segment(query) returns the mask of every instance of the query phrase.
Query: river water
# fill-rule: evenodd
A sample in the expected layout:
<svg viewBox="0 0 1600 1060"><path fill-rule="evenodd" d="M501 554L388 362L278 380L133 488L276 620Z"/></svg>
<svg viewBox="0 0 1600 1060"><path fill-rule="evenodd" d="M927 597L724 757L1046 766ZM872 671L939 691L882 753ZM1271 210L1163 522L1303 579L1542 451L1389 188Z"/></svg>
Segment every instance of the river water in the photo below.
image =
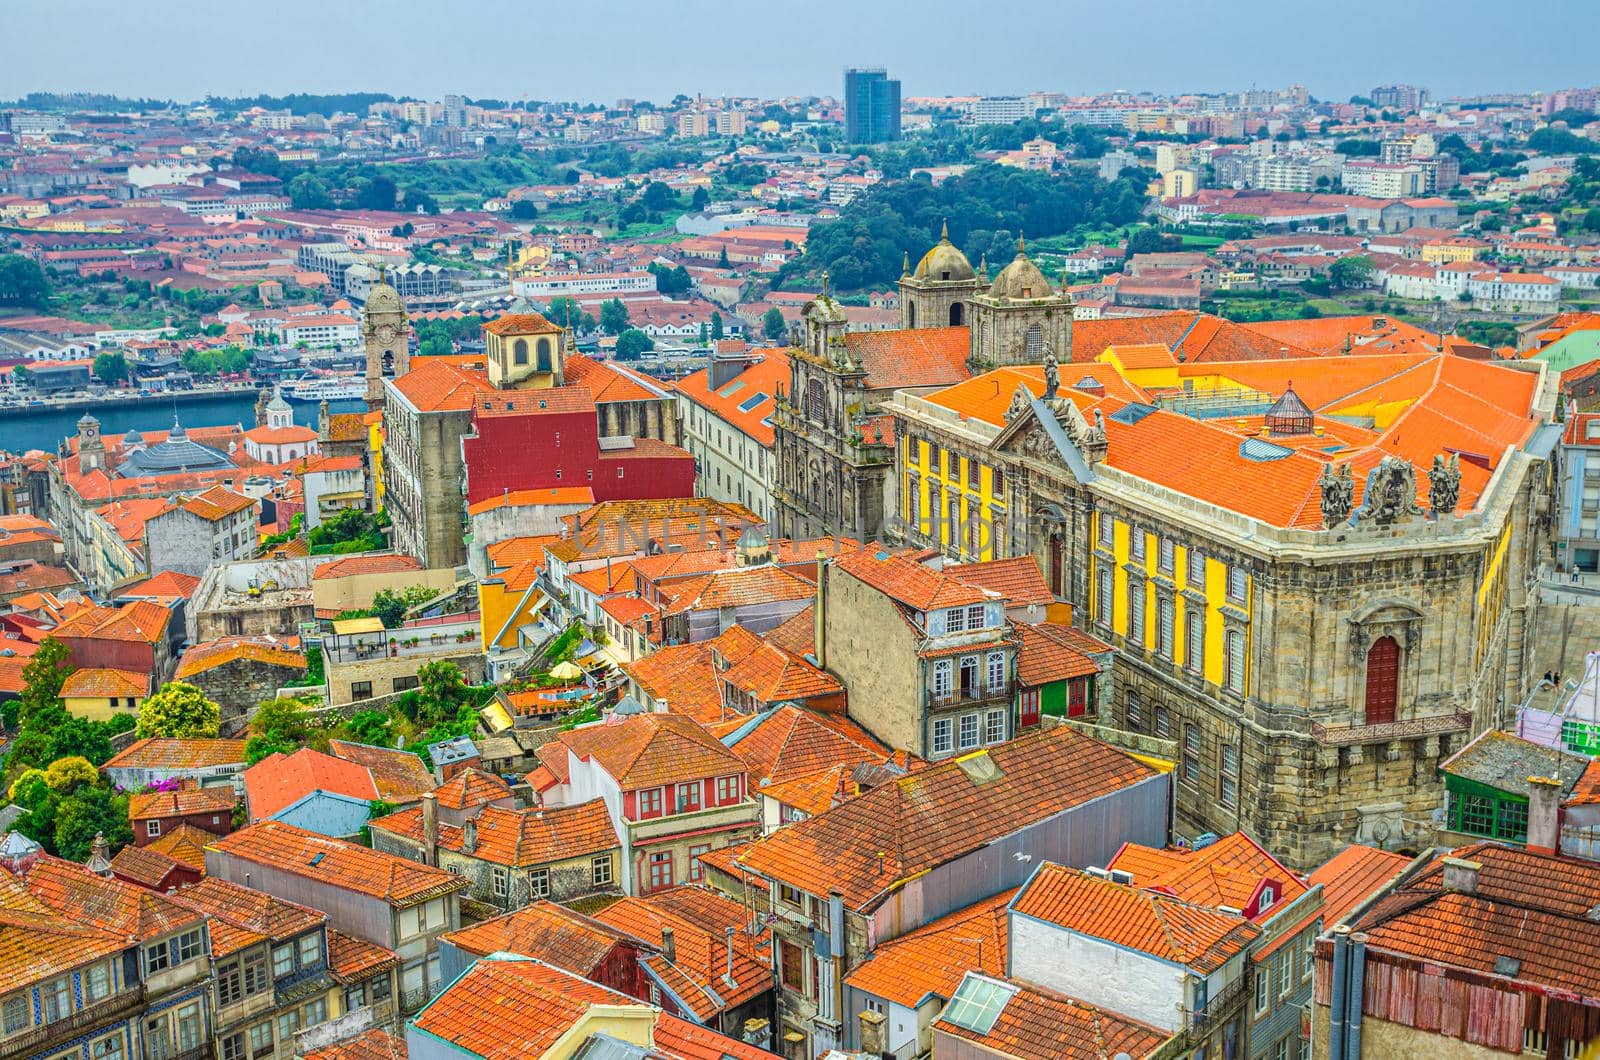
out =
<svg viewBox="0 0 1600 1060"><path fill-rule="evenodd" d="M255 391L170 402L112 403L93 409L74 408L65 410L33 408L7 409L0 413L0 450L19 453L34 449L55 451L63 438L77 434L77 421L89 410L100 421L102 434L120 434L134 428L141 430L167 430L173 425L174 412L185 427L203 427L239 424L247 428L254 425ZM314 428L318 425L319 404L291 402L296 423ZM330 411L337 413L366 411L363 399L330 402Z"/></svg>

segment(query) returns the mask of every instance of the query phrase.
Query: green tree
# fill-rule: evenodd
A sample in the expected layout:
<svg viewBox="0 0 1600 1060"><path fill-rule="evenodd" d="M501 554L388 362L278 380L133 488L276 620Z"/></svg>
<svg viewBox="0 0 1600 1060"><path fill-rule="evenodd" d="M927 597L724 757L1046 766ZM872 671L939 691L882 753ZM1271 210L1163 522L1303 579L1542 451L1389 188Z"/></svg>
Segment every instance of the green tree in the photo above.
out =
<svg viewBox="0 0 1600 1060"><path fill-rule="evenodd" d="M8 790L8 796L12 802L25 807L31 806L40 796L49 794L45 770L37 768L28 768L16 777Z"/></svg>
<svg viewBox="0 0 1600 1060"><path fill-rule="evenodd" d="M787 325L780 310L775 307L770 307L763 316L763 333L767 339L776 341L782 339L787 332Z"/></svg>
<svg viewBox="0 0 1600 1060"><path fill-rule="evenodd" d="M134 840L127 816L127 797L113 795L107 788L95 787L86 789L60 801L55 817L54 846L58 856L75 861L86 861L90 855L97 835L103 835L113 853Z"/></svg>
<svg viewBox="0 0 1600 1060"><path fill-rule="evenodd" d="M668 185L659 181L651 181L645 188L641 196L640 200L646 210L657 214L678 205L678 197Z"/></svg>
<svg viewBox="0 0 1600 1060"><path fill-rule="evenodd" d="M60 691L66 679L76 668L70 663L68 647L53 637L46 636L40 643L36 652L22 670L23 690L16 703L16 713L6 717L7 729L16 729L18 722L25 723L44 708L61 706Z"/></svg>
<svg viewBox="0 0 1600 1060"><path fill-rule="evenodd" d="M201 689L189 683L177 681L165 685L140 706L136 732L140 738L160 737L173 738L215 738L218 734L220 715L219 705L207 697Z"/></svg>
<svg viewBox="0 0 1600 1060"><path fill-rule="evenodd" d="M731 263L727 251L726 244L719 251L718 267L722 269L727 269L731 268Z"/></svg>
<svg viewBox="0 0 1600 1060"><path fill-rule="evenodd" d="M326 209L332 207L333 203L325 183L312 172L299 173L289 181L285 189L294 208L299 210Z"/></svg>
<svg viewBox="0 0 1600 1060"><path fill-rule="evenodd" d="M447 660L441 660L424 664L417 672L418 686L417 711L419 723L432 724L454 715L467 698L467 687L463 676L456 664Z"/></svg>
<svg viewBox="0 0 1600 1060"><path fill-rule="evenodd" d="M640 359L644 353L654 348L654 341L646 334L638 329L628 328L618 336L616 346L616 358L620 361L631 361Z"/></svg>
<svg viewBox="0 0 1600 1060"><path fill-rule="evenodd" d="M599 320L602 331L609 335L618 335L627 327L629 316L626 304L619 298L613 298L602 303Z"/></svg>
<svg viewBox="0 0 1600 1060"><path fill-rule="evenodd" d="M112 757L111 735L133 728L137 723L131 715L119 713L104 723L72 715L57 722L51 729L53 740L52 757L59 758L70 756L81 757L97 767ZM117 727L113 728L113 720Z"/></svg>
<svg viewBox="0 0 1600 1060"><path fill-rule="evenodd" d="M697 211L703 211L709 203L710 199L710 195L708 189L702 185L696 187L693 193L691 203L692 208Z"/></svg>
<svg viewBox="0 0 1600 1060"><path fill-rule="evenodd" d="M379 589L374 597L371 609L372 613L381 620L385 628L396 628L402 624L407 607L406 603L402 595L389 588Z"/></svg>
<svg viewBox="0 0 1600 1060"><path fill-rule="evenodd" d="M557 296L551 300L545 315L547 319L561 327L576 329L582 315L582 310L576 300L568 296Z"/></svg>
<svg viewBox="0 0 1600 1060"><path fill-rule="evenodd" d="M39 264L21 254L0 255L0 306L11 306L44 310L49 306L49 285Z"/></svg>
<svg viewBox="0 0 1600 1060"><path fill-rule="evenodd" d="M274 753L291 753L309 742L313 733L313 720L307 709L305 701L290 697L279 697L260 704L249 720L250 735L247 740L245 751L247 764L252 765Z"/></svg>
<svg viewBox="0 0 1600 1060"><path fill-rule="evenodd" d="M513 203L510 212L511 218L515 220L534 220L537 216L537 206L533 201L526 199L519 199Z"/></svg>
<svg viewBox="0 0 1600 1060"><path fill-rule="evenodd" d="M1585 213L1583 225L1586 230L1593 232L1600 232L1600 206L1589 210Z"/></svg>
<svg viewBox="0 0 1600 1060"><path fill-rule="evenodd" d="M720 312L713 311L710 323L710 337L713 342L718 341L724 338L724 328L723 319Z"/></svg>
<svg viewBox="0 0 1600 1060"><path fill-rule="evenodd" d="M98 784L100 778L97 768L87 758L72 756L58 759L50 764L45 771L45 781L51 789L60 792L70 792L82 786Z"/></svg>
<svg viewBox="0 0 1600 1060"><path fill-rule="evenodd" d="M1371 258L1364 255L1352 255L1338 259L1329 268L1329 280L1335 288L1348 290L1366 286L1370 283L1376 272Z"/></svg>
<svg viewBox="0 0 1600 1060"><path fill-rule="evenodd" d="M357 195L356 204L358 208L379 211L390 211L395 209L398 190L393 180L383 175L378 175L367 180L360 188Z"/></svg>
<svg viewBox="0 0 1600 1060"><path fill-rule="evenodd" d="M121 352L107 351L98 354L94 359L92 369L94 376L104 383L113 385L122 383L128 378L129 370L125 357Z"/></svg>
<svg viewBox="0 0 1600 1060"><path fill-rule="evenodd" d="M374 710L363 710L353 715L345 725L345 731L349 739L358 743L373 745L385 745L389 742L391 720L385 712Z"/></svg>

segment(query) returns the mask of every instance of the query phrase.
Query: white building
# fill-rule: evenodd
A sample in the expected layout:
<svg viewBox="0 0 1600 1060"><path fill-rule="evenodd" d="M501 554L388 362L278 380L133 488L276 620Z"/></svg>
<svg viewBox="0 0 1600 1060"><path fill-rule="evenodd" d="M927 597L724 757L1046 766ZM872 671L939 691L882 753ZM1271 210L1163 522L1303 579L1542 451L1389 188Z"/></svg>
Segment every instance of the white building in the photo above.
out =
<svg viewBox="0 0 1600 1060"><path fill-rule="evenodd" d="M312 348L333 348L358 345L361 341L359 322L354 318L343 313L293 318L283 325L282 340L286 345L295 346L302 342Z"/></svg>
<svg viewBox="0 0 1600 1060"><path fill-rule="evenodd" d="M1034 116L1034 109L1029 99L1024 97L981 97L967 106L967 114L974 124L1014 124Z"/></svg>
<svg viewBox="0 0 1600 1060"><path fill-rule="evenodd" d="M714 355L709 366L676 383L683 446L695 457L697 470L696 489L701 496L744 505L769 522L773 516L772 488L775 460L772 416L778 386L787 384L791 374L787 355L771 349Z"/></svg>
<svg viewBox="0 0 1600 1060"><path fill-rule="evenodd" d="M1422 167L1414 164L1389 164L1378 162L1353 162L1345 162L1341 178L1344 191L1349 194L1383 199L1417 197L1426 194L1428 185L1426 173Z"/></svg>
<svg viewBox="0 0 1600 1060"><path fill-rule="evenodd" d="M571 273L543 273L513 280L513 287L517 296L535 299L546 299L562 296L650 293L657 291L656 277L652 272L642 271Z"/></svg>
<svg viewBox="0 0 1600 1060"><path fill-rule="evenodd" d="M1466 288L1475 306L1491 308L1514 312L1553 312L1560 301L1561 285L1558 280L1543 275L1514 273L1482 273L1469 278Z"/></svg>

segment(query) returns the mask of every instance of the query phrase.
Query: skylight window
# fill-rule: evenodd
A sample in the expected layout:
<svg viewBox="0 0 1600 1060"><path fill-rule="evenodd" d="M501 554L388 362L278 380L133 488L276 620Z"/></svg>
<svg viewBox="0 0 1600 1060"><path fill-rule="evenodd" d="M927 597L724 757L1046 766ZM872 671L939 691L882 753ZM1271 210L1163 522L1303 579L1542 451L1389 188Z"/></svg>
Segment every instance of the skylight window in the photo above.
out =
<svg viewBox="0 0 1600 1060"><path fill-rule="evenodd" d="M942 1019L979 1035L987 1035L1005 1006L1017 991L1016 986L968 973L945 1008Z"/></svg>
<svg viewBox="0 0 1600 1060"><path fill-rule="evenodd" d="M764 402L771 396L764 392L758 392L748 398L738 406L740 411L748 413Z"/></svg>
<svg viewBox="0 0 1600 1060"><path fill-rule="evenodd" d="M735 380L718 391L719 395L726 398L731 397L745 387L745 380Z"/></svg>

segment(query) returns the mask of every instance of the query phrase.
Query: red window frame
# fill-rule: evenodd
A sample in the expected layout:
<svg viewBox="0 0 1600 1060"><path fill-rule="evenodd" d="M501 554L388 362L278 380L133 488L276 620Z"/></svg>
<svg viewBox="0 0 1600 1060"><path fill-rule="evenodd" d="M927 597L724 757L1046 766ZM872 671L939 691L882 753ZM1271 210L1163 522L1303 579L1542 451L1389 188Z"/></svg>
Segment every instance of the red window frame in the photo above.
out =
<svg viewBox="0 0 1600 1060"><path fill-rule="evenodd" d="M1020 720L1020 726L1026 728L1037 726L1040 722L1040 712L1041 694L1038 689L1021 691L1019 698Z"/></svg>
<svg viewBox="0 0 1600 1060"><path fill-rule="evenodd" d="M647 860L649 885L650 891L654 891L669 888L673 885L674 870L672 852L650 852Z"/></svg>

